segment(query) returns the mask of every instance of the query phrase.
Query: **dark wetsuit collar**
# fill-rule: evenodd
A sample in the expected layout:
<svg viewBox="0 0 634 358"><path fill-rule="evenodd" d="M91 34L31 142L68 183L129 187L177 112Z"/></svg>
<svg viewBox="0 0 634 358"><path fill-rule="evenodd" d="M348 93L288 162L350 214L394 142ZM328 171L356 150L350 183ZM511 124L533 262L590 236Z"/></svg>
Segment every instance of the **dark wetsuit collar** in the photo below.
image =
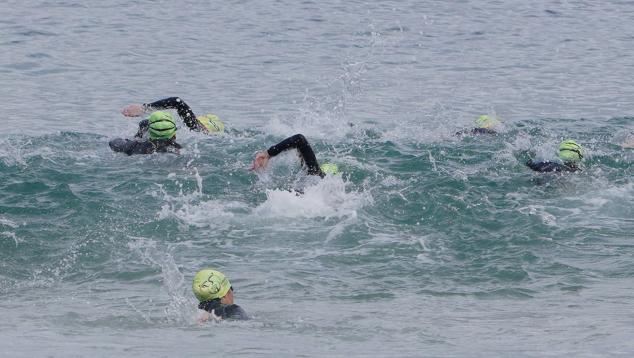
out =
<svg viewBox="0 0 634 358"><path fill-rule="evenodd" d="M220 299L215 299L213 300L203 301L199 303L198 308L206 311L209 312L220 307L221 305Z"/></svg>

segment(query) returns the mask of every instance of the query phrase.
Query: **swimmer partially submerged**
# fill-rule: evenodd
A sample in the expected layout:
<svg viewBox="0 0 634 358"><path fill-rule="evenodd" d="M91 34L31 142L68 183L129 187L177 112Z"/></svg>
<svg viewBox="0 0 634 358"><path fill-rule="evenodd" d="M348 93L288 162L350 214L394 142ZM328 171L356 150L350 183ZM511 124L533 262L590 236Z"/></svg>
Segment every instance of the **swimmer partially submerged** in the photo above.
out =
<svg viewBox="0 0 634 358"><path fill-rule="evenodd" d="M325 163L320 166L312 148L303 134L297 134L287 138L265 150L257 152L250 169L260 173L267 167L269 159L274 157L287 150L296 149L298 153L303 168L308 175L315 175L323 178L328 174L335 175L339 173L337 165L333 163Z"/></svg>
<svg viewBox="0 0 634 358"><path fill-rule="evenodd" d="M176 142L176 125L172 115L166 112L159 111L155 111L146 119L139 123L139 128L134 139L129 139L117 138L110 141L109 145L112 150L116 152L122 152L128 155L139 154L151 154L157 152L169 152L178 154L182 146Z"/></svg>
<svg viewBox="0 0 634 358"><path fill-rule="evenodd" d="M497 135L496 127L498 127L501 123L497 116L481 115L475 119L474 124L474 128L470 129L466 129L455 133L455 135Z"/></svg>
<svg viewBox="0 0 634 358"><path fill-rule="evenodd" d="M198 308L204 311L203 315L199 319L200 323L210 320L214 320L219 321L225 319L245 320L250 318L241 307L234 303L234 290L228 278L222 273L210 268L206 268L198 272L193 279L192 287L194 294L199 301Z"/></svg>
<svg viewBox="0 0 634 358"><path fill-rule="evenodd" d="M564 163L560 163L551 161L535 161L531 159L526 162L526 166L535 171L542 172L571 172L582 171L580 166L585 154L583 147L574 141L569 139L560 143L558 151L558 156L562 161Z"/></svg>

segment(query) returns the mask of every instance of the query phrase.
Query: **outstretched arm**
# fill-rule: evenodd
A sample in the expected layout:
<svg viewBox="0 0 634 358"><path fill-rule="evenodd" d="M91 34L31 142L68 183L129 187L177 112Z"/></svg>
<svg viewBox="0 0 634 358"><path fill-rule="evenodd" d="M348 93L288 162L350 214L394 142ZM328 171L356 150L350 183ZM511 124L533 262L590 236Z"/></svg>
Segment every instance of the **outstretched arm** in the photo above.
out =
<svg viewBox="0 0 634 358"><path fill-rule="evenodd" d="M132 104L127 106L122 109L122 115L130 117L137 117L148 111L164 109L176 109L177 113L187 126L189 129L196 131L202 131L203 127L198 122L195 115L189 106L179 97L171 97L163 99L151 103L143 104Z"/></svg>
<svg viewBox="0 0 634 358"><path fill-rule="evenodd" d="M289 137L278 143L270 147L268 150L258 153L254 161L252 169L257 170L265 167L268 161L268 159L290 149L297 149L302 160L302 165L306 168L308 175L318 175L322 177L325 175L320 168L313 150L306 139L302 134L296 134L296 135Z"/></svg>

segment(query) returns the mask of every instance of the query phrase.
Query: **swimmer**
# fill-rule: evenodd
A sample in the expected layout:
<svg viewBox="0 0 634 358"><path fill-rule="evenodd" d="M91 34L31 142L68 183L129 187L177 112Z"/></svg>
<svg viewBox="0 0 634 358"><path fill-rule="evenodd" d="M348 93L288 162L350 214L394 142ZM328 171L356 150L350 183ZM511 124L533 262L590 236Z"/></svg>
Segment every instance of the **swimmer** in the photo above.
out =
<svg viewBox="0 0 634 358"><path fill-rule="evenodd" d="M527 160L526 165L532 170L540 172L572 172L581 171L580 164L584 156L584 151L582 147L573 140L564 140L559 146L558 155L564 164L548 161L540 162L536 162L532 160Z"/></svg>
<svg viewBox="0 0 634 358"><path fill-rule="evenodd" d="M190 130L210 134L215 134L224 132L225 125L217 116L210 114L196 116L190 107L179 97L170 97L150 103L136 104L131 104L124 107L120 112L127 117L138 117L145 113L157 110L172 109L176 109L179 116Z"/></svg>
<svg viewBox="0 0 634 358"><path fill-rule="evenodd" d="M139 123L139 129L133 140L127 139L117 138L110 141L109 145L112 150L116 152L122 152L128 155L139 154L151 154L157 152L168 152L178 154L182 146L175 142L176 136L176 125L172 115L166 112L156 111L151 114L148 118Z"/></svg>
<svg viewBox="0 0 634 358"><path fill-rule="evenodd" d="M317 175L323 178L327 174L335 175L339 173L336 164L330 163L325 163L320 166L317 161L315 154L305 137L301 134L297 134L283 140L267 149L257 153L250 169L259 172L265 169L270 158L274 157L283 152L292 149L297 149L302 166L306 171L308 175Z"/></svg>
<svg viewBox="0 0 634 358"><path fill-rule="evenodd" d="M463 130L454 134L457 135L466 135L470 134L477 135L483 134L492 135L497 135L498 133L494 128L498 126L501 122L497 117L485 115L480 115L474 122L475 128L468 130Z"/></svg>
<svg viewBox="0 0 634 358"><path fill-rule="evenodd" d="M194 294L199 301L198 308L205 311L199 320L200 323L213 319L219 321L223 319L228 319L245 320L249 318L245 311L239 306L234 303L234 291L229 280L221 272L208 268L198 271L193 280L192 287Z"/></svg>

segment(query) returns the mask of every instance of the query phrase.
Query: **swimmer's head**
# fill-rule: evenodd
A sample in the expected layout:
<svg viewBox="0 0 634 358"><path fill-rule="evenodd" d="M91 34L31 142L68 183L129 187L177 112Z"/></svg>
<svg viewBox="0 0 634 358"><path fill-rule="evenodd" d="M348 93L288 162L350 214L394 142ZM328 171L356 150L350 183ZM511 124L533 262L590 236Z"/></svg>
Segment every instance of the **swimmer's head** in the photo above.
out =
<svg viewBox="0 0 634 358"><path fill-rule="evenodd" d="M208 133L220 133L224 132L225 125L216 115L210 114L205 115L196 117L199 123L206 129Z"/></svg>
<svg viewBox="0 0 634 358"><path fill-rule="evenodd" d="M232 288L229 280L221 272L208 268L199 271L194 277L192 287L194 294L199 301L208 301L216 299L221 299L227 295Z"/></svg>
<svg viewBox="0 0 634 358"><path fill-rule="evenodd" d="M149 125L149 131L150 139L170 139L174 137L176 132L176 126L175 121L171 114L166 112L160 111L155 111L148 117Z"/></svg>
<svg viewBox="0 0 634 358"><path fill-rule="evenodd" d="M338 166L336 164L332 163L325 163L320 166L321 171L325 174L330 175L335 175L339 174Z"/></svg>
<svg viewBox="0 0 634 358"><path fill-rule="evenodd" d="M577 143L573 140L564 140L559 146L558 154L561 159L565 162L570 162L574 163L579 162L583 159L584 155L584 151L582 147Z"/></svg>
<svg viewBox="0 0 634 358"><path fill-rule="evenodd" d="M498 125L500 122L498 118L493 116L484 115L480 115L475 121L474 123L476 127L476 128L480 128L489 129Z"/></svg>

